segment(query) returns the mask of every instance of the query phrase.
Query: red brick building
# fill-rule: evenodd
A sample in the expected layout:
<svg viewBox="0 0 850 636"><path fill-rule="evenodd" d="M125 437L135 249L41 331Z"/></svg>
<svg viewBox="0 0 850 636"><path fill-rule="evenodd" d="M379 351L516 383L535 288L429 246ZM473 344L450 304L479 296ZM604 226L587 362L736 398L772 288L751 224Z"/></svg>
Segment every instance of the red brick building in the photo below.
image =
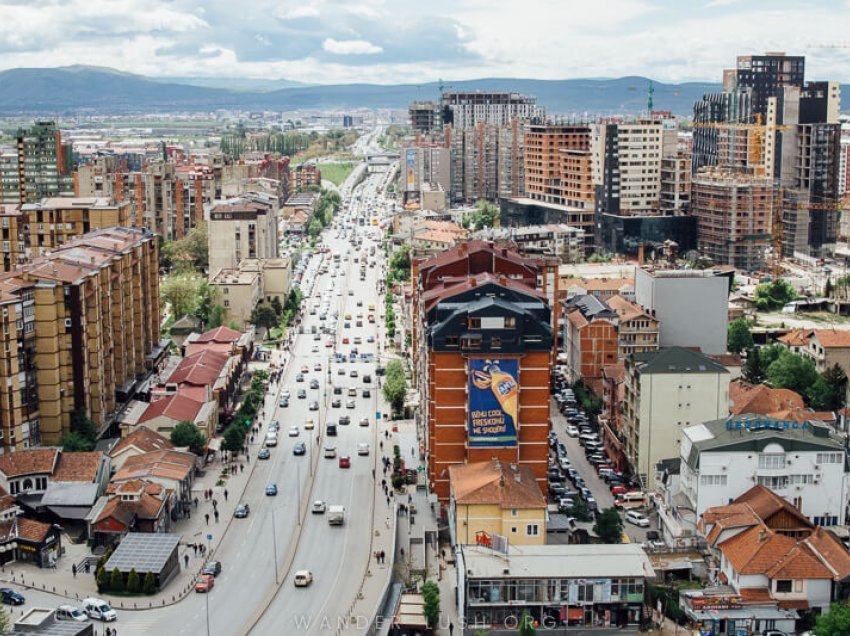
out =
<svg viewBox="0 0 850 636"><path fill-rule="evenodd" d="M564 303L564 329L565 339L564 344L570 381L582 380L587 384L602 377L602 368L616 363L618 359L618 317L616 312L594 296L587 295L576 297Z"/></svg>

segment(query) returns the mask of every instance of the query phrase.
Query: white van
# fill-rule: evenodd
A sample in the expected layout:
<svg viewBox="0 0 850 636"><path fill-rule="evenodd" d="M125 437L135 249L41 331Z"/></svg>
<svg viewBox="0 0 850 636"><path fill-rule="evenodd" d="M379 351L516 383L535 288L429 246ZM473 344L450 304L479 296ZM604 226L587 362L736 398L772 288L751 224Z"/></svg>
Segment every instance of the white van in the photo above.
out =
<svg viewBox="0 0 850 636"><path fill-rule="evenodd" d="M87 613L90 618L97 619L106 622L117 621L117 614L106 601L96 598L85 598L82 603L82 608Z"/></svg>
<svg viewBox="0 0 850 636"><path fill-rule="evenodd" d="M87 622L89 618L88 614L79 608L71 605L60 605L55 611L55 618L58 620L67 620L79 622Z"/></svg>
<svg viewBox="0 0 850 636"><path fill-rule="evenodd" d="M615 505L620 508L626 510L646 507L648 504L648 499L645 493L637 491L621 494L615 503Z"/></svg>
<svg viewBox="0 0 850 636"><path fill-rule="evenodd" d="M634 511L629 510L625 515L626 521L640 527L649 527L650 523L648 518L641 513Z"/></svg>

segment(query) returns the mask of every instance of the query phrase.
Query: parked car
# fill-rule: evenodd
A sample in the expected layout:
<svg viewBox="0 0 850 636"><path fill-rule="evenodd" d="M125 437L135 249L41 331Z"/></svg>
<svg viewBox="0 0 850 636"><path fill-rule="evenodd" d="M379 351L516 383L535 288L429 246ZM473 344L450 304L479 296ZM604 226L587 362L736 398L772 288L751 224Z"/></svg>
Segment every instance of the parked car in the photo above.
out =
<svg viewBox="0 0 850 636"><path fill-rule="evenodd" d="M83 600L82 605L83 610L87 613L90 618L97 619L106 622L117 621L117 614L105 600L91 597Z"/></svg>
<svg viewBox="0 0 850 636"><path fill-rule="evenodd" d="M648 518L640 512L630 510L626 512L625 518L627 522L640 527L649 527L650 523Z"/></svg>
<svg viewBox="0 0 850 636"><path fill-rule="evenodd" d="M202 574L198 581L196 582L195 587L195 593L207 593L213 589L215 582L215 577L210 574Z"/></svg>
<svg viewBox="0 0 850 636"><path fill-rule="evenodd" d="M566 432L568 436L573 437L573 438L578 437L579 433L578 429L574 426L569 424L566 428Z"/></svg>
<svg viewBox="0 0 850 636"><path fill-rule="evenodd" d="M222 569L222 565L220 561L209 561L204 567L201 574L209 574L217 577L221 573Z"/></svg>
<svg viewBox="0 0 850 636"><path fill-rule="evenodd" d="M13 605L13 606L22 605L25 603L25 597L19 593L9 588L0 588L0 595L4 604Z"/></svg>

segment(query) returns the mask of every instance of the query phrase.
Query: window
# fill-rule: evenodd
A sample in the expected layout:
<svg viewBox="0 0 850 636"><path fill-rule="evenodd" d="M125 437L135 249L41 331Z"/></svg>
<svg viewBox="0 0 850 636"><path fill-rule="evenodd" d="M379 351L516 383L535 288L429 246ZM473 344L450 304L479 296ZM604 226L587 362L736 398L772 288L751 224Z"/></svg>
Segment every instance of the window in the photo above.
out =
<svg viewBox="0 0 850 636"><path fill-rule="evenodd" d="M226 308L230 306L230 303L228 299L223 300L224 306Z"/></svg>
<svg viewBox="0 0 850 636"><path fill-rule="evenodd" d="M473 329L480 329L481 325L481 318L477 317L468 317L467 324L468 328Z"/></svg>
<svg viewBox="0 0 850 636"><path fill-rule="evenodd" d="M826 453L817 453L817 464L837 463L841 463L843 454L839 452L830 452Z"/></svg>
<svg viewBox="0 0 850 636"><path fill-rule="evenodd" d="M577 601L593 602L593 584L577 584Z"/></svg>
<svg viewBox="0 0 850 636"><path fill-rule="evenodd" d="M792 592L792 580L777 580L775 586L775 591L778 593L788 593Z"/></svg>
<svg viewBox="0 0 850 636"><path fill-rule="evenodd" d="M727 475L700 475L700 484L703 486L727 486Z"/></svg>
<svg viewBox="0 0 850 636"><path fill-rule="evenodd" d="M785 464L785 453L776 453L768 454L764 453L759 455L758 468L765 469L777 469L784 468Z"/></svg>
<svg viewBox="0 0 850 636"><path fill-rule="evenodd" d="M527 536L538 536L539 533L537 524L529 524L526 528L526 532Z"/></svg>
<svg viewBox="0 0 850 636"><path fill-rule="evenodd" d="M491 338L491 348L496 349L500 349L501 347L501 337L494 336L492 337Z"/></svg>
<svg viewBox="0 0 850 636"><path fill-rule="evenodd" d="M514 317L505 317L504 320L504 328L509 329L515 329L516 327L516 318Z"/></svg>
<svg viewBox="0 0 850 636"><path fill-rule="evenodd" d="M518 510L516 509L512 509L511 511L511 515L512 517L516 517L518 514Z"/></svg>

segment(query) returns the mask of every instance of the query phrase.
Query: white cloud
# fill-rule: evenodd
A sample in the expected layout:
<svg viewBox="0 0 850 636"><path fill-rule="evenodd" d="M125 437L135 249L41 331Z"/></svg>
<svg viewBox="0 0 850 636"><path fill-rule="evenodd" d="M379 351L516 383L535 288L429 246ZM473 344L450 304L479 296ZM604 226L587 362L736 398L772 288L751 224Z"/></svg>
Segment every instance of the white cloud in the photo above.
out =
<svg viewBox="0 0 850 636"><path fill-rule="evenodd" d="M740 0L711 0L705 4L703 8L715 8L724 7L739 3Z"/></svg>
<svg viewBox="0 0 850 636"><path fill-rule="evenodd" d="M362 55L377 54L383 52L383 48L364 40L337 40L333 38L326 38L323 43L323 50L330 53L338 55Z"/></svg>
<svg viewBox="0 0 850 636"><path fill-rule="evenodd" d="M288 8L283 7L276 10L275 9L274 16L282 20L292 20L304 18L320 17L320 12L318 6L303 4Z"/></svg>

